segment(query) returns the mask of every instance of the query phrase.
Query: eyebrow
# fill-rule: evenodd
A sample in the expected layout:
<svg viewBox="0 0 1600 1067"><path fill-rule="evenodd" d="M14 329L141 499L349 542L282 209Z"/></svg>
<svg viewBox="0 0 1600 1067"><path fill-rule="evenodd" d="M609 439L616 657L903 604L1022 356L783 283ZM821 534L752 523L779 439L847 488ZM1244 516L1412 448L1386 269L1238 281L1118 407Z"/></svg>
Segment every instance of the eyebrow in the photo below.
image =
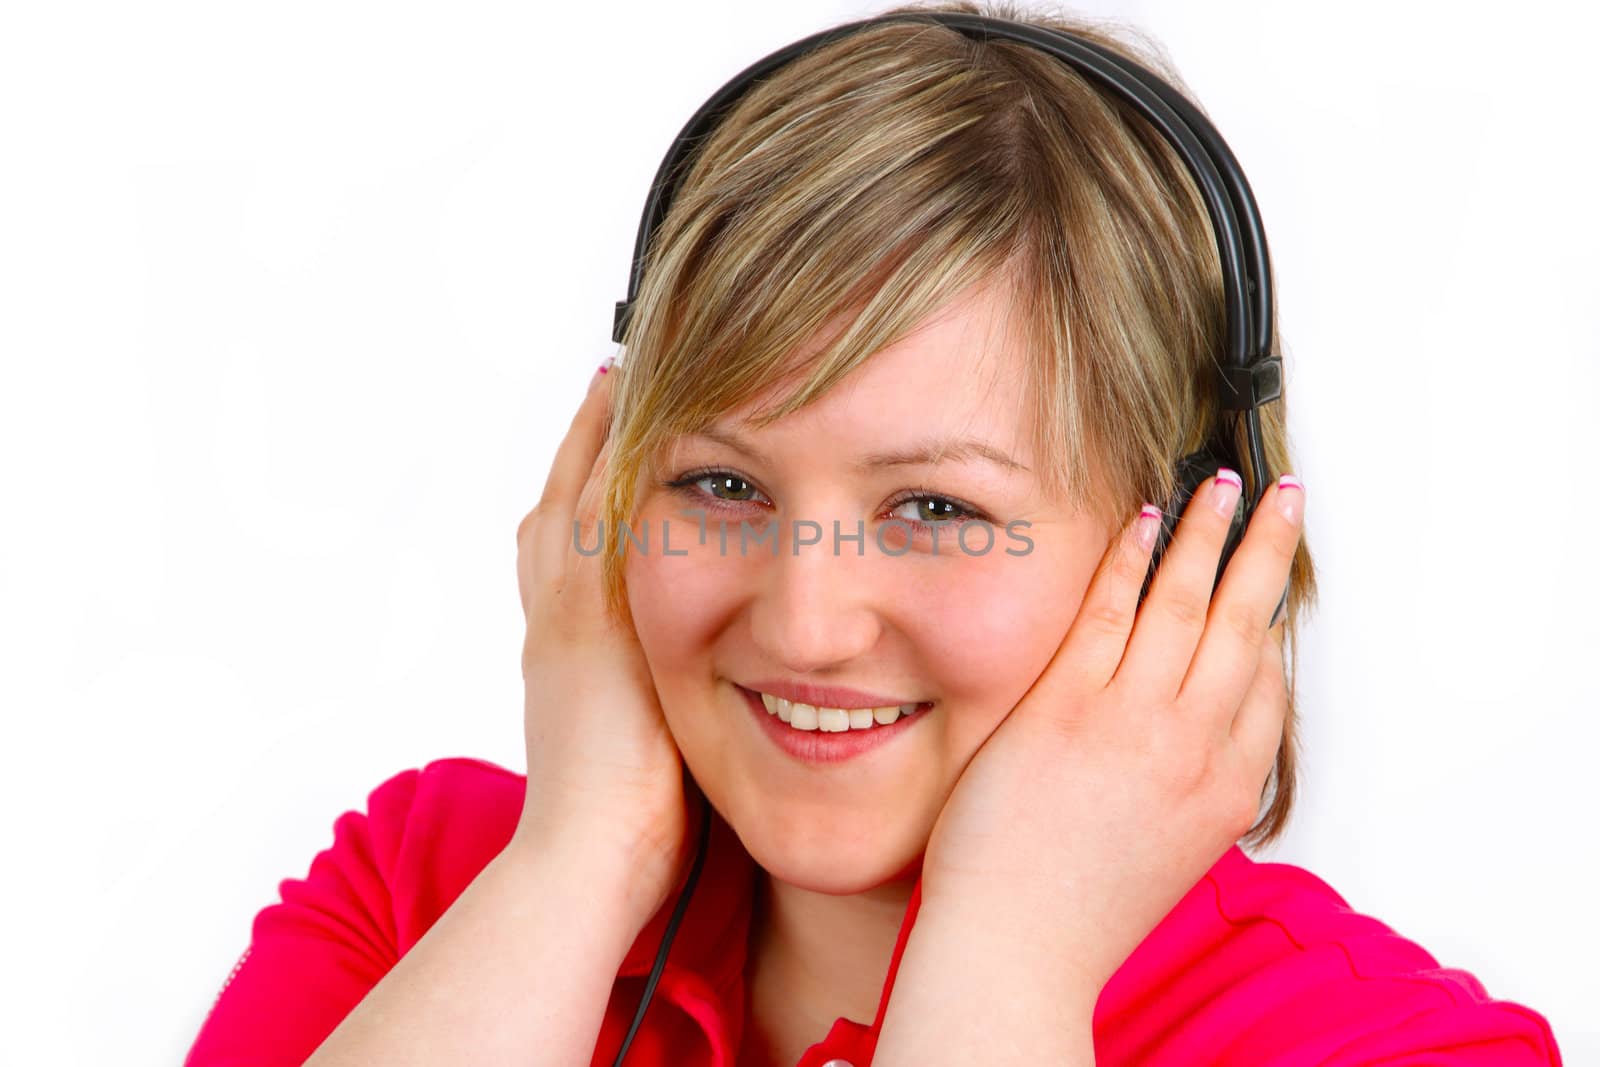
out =
<svg viewBox="0 0 1600 1067"><path fill-rule="evenodd" d="M942 459L960 461L985 460L1005 469L1026 472L1030 469L1006 453L982 440L967 438L963 439L929 440L901 449L867 454L857 461L855 468L860 471L907 465L931 465ZM758 449L746 442L736 434L710 427L688 435L705 438L742 452L765 464L771 465L769 459Z"/></svg>

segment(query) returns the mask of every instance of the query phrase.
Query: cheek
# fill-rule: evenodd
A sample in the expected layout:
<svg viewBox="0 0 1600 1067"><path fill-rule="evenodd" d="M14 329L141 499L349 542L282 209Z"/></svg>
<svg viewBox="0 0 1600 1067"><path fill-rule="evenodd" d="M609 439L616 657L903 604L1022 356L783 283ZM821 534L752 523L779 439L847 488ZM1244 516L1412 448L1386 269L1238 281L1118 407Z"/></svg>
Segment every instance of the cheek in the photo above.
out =
<svg viewBox="0 0 1600 1067"><path fill-rule="evenodd" d="M1097 559L1071 543L1051 551L1043 537L1035 536L1036 548L1024 557L998 554L967 560L942 572L928 595L940 604L927 603L917 637L920 658L938 672L937 683L953 705L966 709L960 727L964 733L969 725L984 738L1021 699L1047 666L1075 616Z"/></svg>
<svg viewBox="0 0 1600 1067"><path fill-rule="evenodd" d="M648 555L629 546L624 568L630 610L638 638L652 664L667 663L690 652L708 634L720 601L727 599L728 573L695 557L664 556L656 543L651 543ZM658 533L659 527L651 527L652 538Z"/></svg>
<svg viewBox="0 0 1600 1067"><path fill-rule="evenodd" d="M714 541L708 546L696 545L695 524L669 520L664 527L662 514L650 511L635 528L641 538L648 532L647 550L629 543L623 565L627 596L634 627L662 698L669 699L688 686L702 685L710 678L712 645L729 625L751 580L734 559L718 558ZM663 552L662 532L669 525L670 533Z"/></svg>

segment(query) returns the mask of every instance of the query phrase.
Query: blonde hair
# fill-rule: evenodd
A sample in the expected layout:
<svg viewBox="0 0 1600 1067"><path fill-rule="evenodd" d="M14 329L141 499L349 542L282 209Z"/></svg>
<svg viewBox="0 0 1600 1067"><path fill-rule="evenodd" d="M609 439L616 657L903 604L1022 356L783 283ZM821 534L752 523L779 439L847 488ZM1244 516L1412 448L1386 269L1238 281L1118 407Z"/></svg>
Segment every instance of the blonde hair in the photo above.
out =
<svg viewBox="0 0 1600 1067"><path fill-rule="evenodd" d="M758 428L806 405L969 286L998 277L1010 286L1027 352L1034 448L1043 489L1121 529L1147 500L1163 505L1174 493L1175 461L1211 438L1219 420L1213 367L1225 358L1221 270L1212 227L1188 171L1162 135L1131 109L1052 56L1010 41L978 42L928 19L873 26L797 58L747 91L700 146L646 254L646 270L622 340L628 353L612 399L611 448L597 517L615 534L635 515L637 479L651 457L678 435L700 430L784 381L797 383L778 405L751 420ZM1047 15L1004 0L897 5L882 14L955 10L1072 32L1127 56L1193 99L1158 44L1127 24L1052 9ZM1262 795L1272 800L1241 842L1265 845L1284 829L1294 798L1297 762L1293 667L1286 664L1289 704L1279 753ZM1314 563L1303 537L1292 566L1285 648L1294 649L1298 615L1315 600ZM1260 409L1268 469L1293 471L1282 400ZM618 620L630 620L620 550L601 553L607 606ZM1223 435L1246 457L1242 426Z"/></svg>

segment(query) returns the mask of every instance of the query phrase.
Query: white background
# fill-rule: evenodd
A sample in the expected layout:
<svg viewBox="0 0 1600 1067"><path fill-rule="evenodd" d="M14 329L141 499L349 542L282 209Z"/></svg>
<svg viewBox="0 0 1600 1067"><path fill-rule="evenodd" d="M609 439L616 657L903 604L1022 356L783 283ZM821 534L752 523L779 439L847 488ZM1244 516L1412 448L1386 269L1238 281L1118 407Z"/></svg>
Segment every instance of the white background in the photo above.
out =
<svg viewBox="0 0 1600 1067"><path fill-rule="evenodd" d="M7 1013L0 1054L5 1063L176 1064L248 937L252 917L332 839L332 822L390 774L447 755L476 755L521 771L523 762L514 535L610 332L646 188L672 136L704 98L760 54L878 5L687 2L544 8L523 4L8 4L0 26L0 617ZM1596 773L1594 405L1599 384L1592 18L1581 5L1182 3L1087 3L1080 10L1129 17L1162 39L1246 168L1266 220L1279 281L1292 417L1323 595L1302 647L1305 787L1292 832L1263 858L1299 864L1490 991L1546 1013L1571 1064L1596 1061Z"/></svg>

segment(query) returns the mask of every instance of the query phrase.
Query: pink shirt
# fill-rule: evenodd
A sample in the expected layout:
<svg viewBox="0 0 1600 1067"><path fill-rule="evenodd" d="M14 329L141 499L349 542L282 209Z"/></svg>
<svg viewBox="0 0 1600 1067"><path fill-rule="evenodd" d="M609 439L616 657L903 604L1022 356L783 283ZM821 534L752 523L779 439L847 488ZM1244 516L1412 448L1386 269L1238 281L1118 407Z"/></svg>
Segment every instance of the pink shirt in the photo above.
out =
<svg viewBox="0 0 1600 1067"><path fill-rule="evenodd" d="M1373 918L1357 913L1329 886L1299 866L1254 861L1236 846L1230 849L1143 941L1103 989L1092 1017L1097 1066L1368 1067L1406 1065L1532 1067L1562 1063L1549 1022L1533 1009L1491 997L1471 973L1441 966L1427 951ZM229 976L185 1061L185 1067L288 1067L301 1064L509 841L522 810L525 777L482 760L449 757L397 774L370 792L366 812L349 811L335 820L333 844L313 858L307 877L280 882L280 899L255 915L250 944ZM744 1018L744 965L756 866L726 823L714 816L711 851L626 1064L735 1067ZM920 880L914 887L873 1020L838 1019L804 1054L796 1067L819 1067L836 1058L856 1067L870 1064L904 946L920 905ZM609 1067L633 1016L676 897L641 930L618 973L592 1063Z"/></svg>

